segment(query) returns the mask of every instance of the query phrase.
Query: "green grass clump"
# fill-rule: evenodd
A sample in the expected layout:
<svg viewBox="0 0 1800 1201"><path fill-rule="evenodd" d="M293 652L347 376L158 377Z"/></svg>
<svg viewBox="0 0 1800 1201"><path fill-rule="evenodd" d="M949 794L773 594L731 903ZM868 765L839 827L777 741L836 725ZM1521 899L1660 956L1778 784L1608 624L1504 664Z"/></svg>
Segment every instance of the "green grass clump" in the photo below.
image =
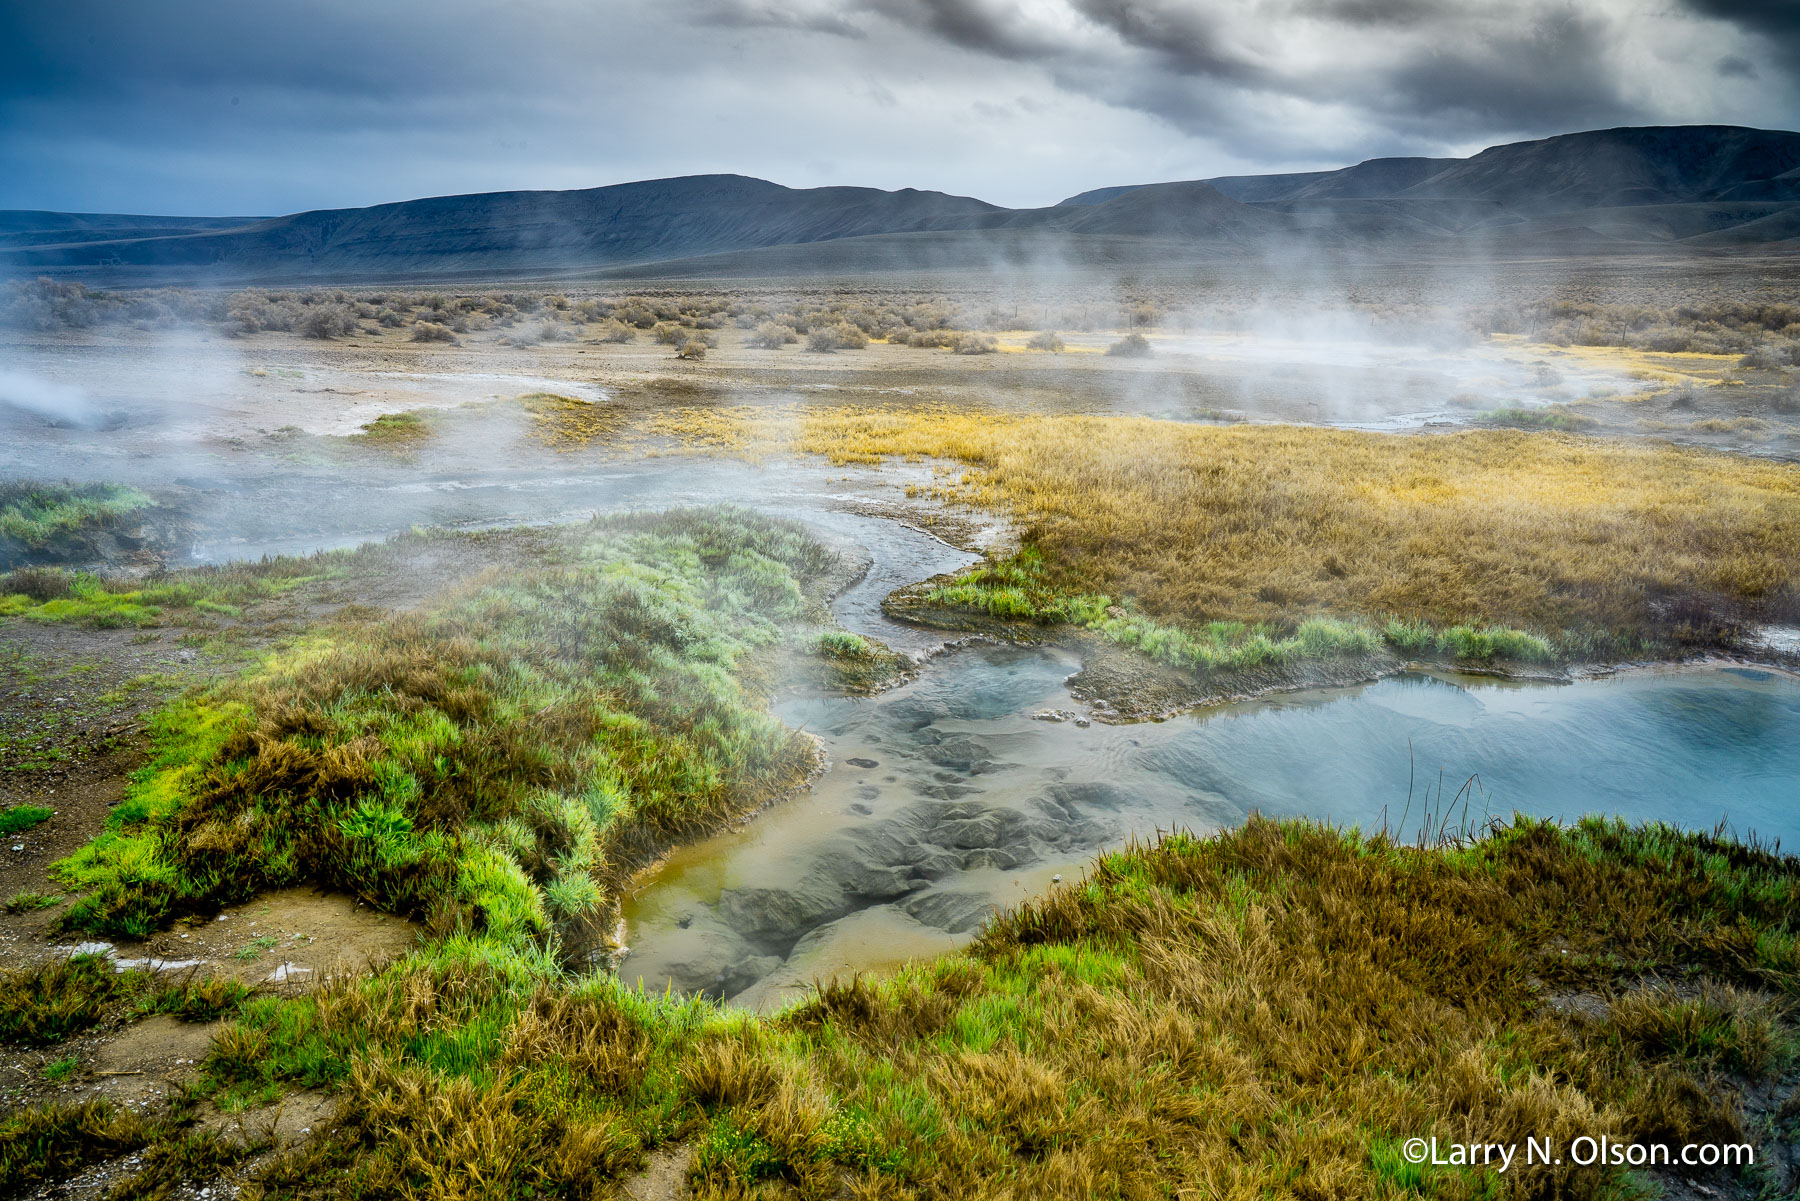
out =
<svg viewBox="0 0 1800 1201"><path fill-rule="evenodd" d="M394 448L411 447L429 439L434 431L431 414L420 411L379 414L374 420L364 424L353 440L367 445Z"/></svg>
<svg viewBox="0 0 1800 1201"><path fill-rule="evenodd" d="M211 1022L238 1011L252 995L252 988L227 978L213 977L150 990L138 998L135 1009L139 1015L166 1014L188 1022Z"/></svg>
<svg viewBox="0 0 1800 1201"><path fill-rule="evenodd" d="M924 594L927 605L967 609L1003 620L1050 625L1070 624L1094 631L1114 642L1140 651L1159 663L1200 672L1237 671L1309 661L1368 656L1389 647L1407 655L1482 663L1495 661L1544 662L1559 658L1555 645L1539 635L1503 627L1454 626L1440 631L1425 623L1392 621L1381 631L1359 621L1320 617L1305 618L1290 629L1233 621L1213 621L1191 627L1156 620L1102 593L1067 593L1054 580L1041 553L1029 546L1007 561L982 565Z"/></svg>
<svg viewBox="0 0 1800 1201"><path fill-rule="evenodd" d="M28 481L0 483L0 537L34 550L45 548L59 538L86 528L102 528L133 512L153 506L153 499L136 489L114 484L50 484Z"/></svg>
<svg viewBox="0 0 1800 1201"><path fill-rule="evenodd" d="M809 648L817 669L816 676L827 685L841 690L868 691L893 682L902 677L909 665L906 659L879 643L845 630L831 629L819 633L812 640Z"/></svg>
<svg viewBox="0 0 1800 1201"><path fill-rule="evenodd" d="M1390 621L1383 629L1383 638L1399 653L1418 658L1444 658L1470 662L1507 661L1526 663L1553 662L1562 656L1552 641L1528 632L1500 627L1454 626L1440 630L1419 622Z"/></svg>
<svg viewBox="0 0 1800 1201"><path fill-rule="evenodd" d="M111 962L101 955L76 955L35 968L14 970L0 974L0 1043L31 1046L50 1045L95 1024L114 1001L136 986L133 975L116 973Z"/></svg>
<svg viewBox="0 0 1800 1201"><path fill-rule="evenodd" d="M47 1063L42 1069L41 1074L45 1080L52 1082L59 1082L75 1074L80 1069L80 1059L74 1056L70 1056Z"/></svg>
<svg viewBox="0 0 1800 1201"><path fill-rule="evenodd" d="M16 804L0 810L0 835L15 834L32 828L46 821L53 815L54 811L49 807L26 804Z"/></svg>
<svg viewBox="0 0 1800 1201"><path fill-rule="evenodd" d="M1540 408L1503 408L1480 414L1477 419L1484 424L1505 428L1570 432L1595 428L1599 423L1595 418L1578 412L1565 405L1558 404Z"/></svg>
<svg viewBox="0 0 1800 1201"><path fill-rule="evenodd" d="M765 711L758 655L815 626L824 611L814 590L836 561L796 526L729 509L606 518L564 534L538 567L487 580L428 612L356 620L303 638L244 678L166 706L152 724L154 762L139 772L99 838L56 868L66 886L86 892L61 919L68 928L139 938L178 915L211 911L266 889L308 882L353 893L386 911L512 943L551 940L572 954L595 939L606 893L638 855L759 803L803 778L816 751Z"/></svg>
<svg viewBox="0 0 1800 1201"><path fill-rule="evenodd" d="M63 902L64 897L21 890L13 895L4 905L4 911L11 914L25 913L57 906Z"/></svg>

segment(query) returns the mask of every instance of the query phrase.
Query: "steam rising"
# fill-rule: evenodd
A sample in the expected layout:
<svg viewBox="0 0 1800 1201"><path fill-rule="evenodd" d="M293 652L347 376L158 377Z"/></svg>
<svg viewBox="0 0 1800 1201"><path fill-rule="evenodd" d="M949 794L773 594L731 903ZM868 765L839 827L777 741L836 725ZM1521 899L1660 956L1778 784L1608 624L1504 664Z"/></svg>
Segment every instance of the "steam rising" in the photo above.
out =
<svg viewBox="0 0 1800 1201"><path fill-rule="evenodd" d="M86 429L98 428L104 417L80 388L50 380L19 369L0 368L0 407L22 411L45 419L54 425Z"/></svg>

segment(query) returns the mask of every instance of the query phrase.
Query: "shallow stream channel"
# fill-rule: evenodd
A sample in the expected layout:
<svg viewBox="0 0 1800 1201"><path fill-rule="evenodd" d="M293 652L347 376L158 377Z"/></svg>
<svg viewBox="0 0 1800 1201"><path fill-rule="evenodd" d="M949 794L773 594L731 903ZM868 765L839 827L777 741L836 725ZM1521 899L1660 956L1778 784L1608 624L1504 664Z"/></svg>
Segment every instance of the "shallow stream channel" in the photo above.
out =
<svg viewBox="0 0 1800 1201"><path fill-rule="evenodd" d="M702 992L752 1009L776 1009L820 981L932 955L968 943L989 915L1076 877L1098 852L1169 830L1216 831L1258 811L1271 816L1302 815L1407 837L1474 829L1517 811L1569 819L1593 812L1800 845L1800 680L1786 673L1728 664L1637 670L1567 683L1521 682L1449 672L1410 672L1365 685L1291 693L1152 722L1111 725L1089 719L1064 682L1081 664L1057 649L979 644L942 648L910 683L878 696L797 698L776 706L782 719L823 739L831 764L810 790L732 829L679 849L641 878L625 903L622 977L651 991ZM876 566L834 606L844 626L916 655L943 647L943 636L883 617L878 601L894 588L969 561L934 538L882 518L806 515L870 549Z"/></svg>

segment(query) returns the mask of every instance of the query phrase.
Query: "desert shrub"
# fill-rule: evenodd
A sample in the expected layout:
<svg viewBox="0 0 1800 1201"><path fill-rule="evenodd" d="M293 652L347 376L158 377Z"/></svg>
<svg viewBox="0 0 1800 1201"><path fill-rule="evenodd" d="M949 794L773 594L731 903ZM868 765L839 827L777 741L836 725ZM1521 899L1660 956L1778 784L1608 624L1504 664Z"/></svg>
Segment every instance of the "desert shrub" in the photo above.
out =
<svg viewBox="0 0 1800 1201"><path fill-rule="evenodd" d="M1026 343L1027 349L1039 351L1053 352L1062 352L1065 348L1065 343L1055 331L1046 330L1033 335Z"/></svg>
<svg viewBox="0 0 1800 1201"><path fill-rule="evenodd" d="M658 343L673 345L679 345L686 340L687 331L679 323L662 321L655 324L651 331L654 338Z"/></svg>
<svg viewBox="0 0 1800 1201"><path fill-rule="evenodd" d="M635 328L615 318L610 318L596 326L594 333L596 341L611 344L628 343L634 341L637 333Z"/></svg>
<svg viewBox="0 0 1800 1201"><path fill-rule="evenodd" d="M977 355L995 353L998 348L997 340L991 335L981 333L971 332L960 336L953 347L954 353L961 355Z"/></svg>
<svg viewBox="0 0 1800 1201"><path fill-rule="evenodd" d="M0 287L0 324L27 329L86 328L109 324L128 324L142 329L164 328L183 323L221 322L226 319L227 299L218 293L172 288L126 292L103 291L41 277L32 281L15 281Z"/></svg>
<svg viewBox="0 0 1800 1201"><path fill-rule="evenodd" d="M746 345L754 348L775 349L798 341L799 334L790 326L783 325L770 321L766 321L757 325L751 334L745 339Z"/></svg>
<svg viewBox="0 0 1800 1201"><path fill-rule="evenodd" d="M1150 343L1141 333L1133 332L1109 346L1105 354L1114 357L1147 357L1152 353Z"/></svg>
<svg viewBox="0 0 1800 1201"><path fill-rule="evenodd" d="M834 324L812 323L806 337L806 349L815 352L831 352L841 349L861 349L867 345L868 339L861 329L846 322L839 322Z"/></svg>
<svg viewBox="0 0 1800 1201"><path fill-rule="evenodd" d="M1791 415L1800 414L1800 384L1793 384L1776 393L1772 403L1773 412L1784 415Z"/></svg>
<svg viewBox="0 0 1800 1201"><path fill-rule="evenodd" d="M306 307L296 325L297 331L310 338L326 340L355 332L357 316L354 310L347 305L339 303L322 303Z"/></svg>
<svg viewBox="0 0 1800 1201"><path fill-rule="evenodd" d="M656 325L659 319L656 310L640 298L628 298L615 311L616 318L639 329L650 329Z"/></svg>
<svg viewBox="0 0 1800 1201"><path fill-rule="evenodd" d="M435 322L421 320L415 322L410 340L415 342L430 343L456 343L457 339L455 334L448 326Z"/></svg>
<svg viewBox="0 0 1800 1201"><path fill-rule="evenodd" d="M830 329L840 349L862 349L868 345L869 339L865 331L855 324L848 322L839 322Z"/></svg>
<svg viewBox="0 0 1800 1201"><path fill-rule="evenodd" d="M915 331L907 336L905 340L908 346L921 348L954 347L962 336L956 331L945 328L934 328Z"/></svg>
<svg viewBox="0 0 1800 1201"><path fill-rule="evenodd" d="M1739 366L1748 369L1772 370L1800 364L1800 344L1785 340L1767 340L1753 347L1740 358Z"/></svg>
<svg viewBox="0 0 1800 1201"><path fill-rule="evenodd" d="M552 320L543 323L536 331L537 342L569 342L575 340L575 334L556 321Z"/></svg>
<svg viewBox="0 0 1800 1201"><path fill-rule="evenodd" d="M687 360L700 360L705 358L707 346L704 340L696 337L684 340L677 348L675 354L678 359Z"/></svg>
<svg viewBox="0 0 1800 1201"><path fill-rule="evenodd" d="M229 330L234 333L253 333L265 331L288 331L293 329L299 313L298 305L288 302L279 302L262 293L248 292L234 295L229 302L227 321Z"/></svg>

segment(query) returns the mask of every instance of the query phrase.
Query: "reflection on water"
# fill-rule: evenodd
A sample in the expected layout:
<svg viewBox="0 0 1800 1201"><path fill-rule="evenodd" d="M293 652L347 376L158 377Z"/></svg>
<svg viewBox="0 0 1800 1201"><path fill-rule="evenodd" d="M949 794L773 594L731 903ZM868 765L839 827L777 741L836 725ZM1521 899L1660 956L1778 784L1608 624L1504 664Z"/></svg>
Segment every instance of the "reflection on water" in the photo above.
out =
<svg viewBox="0 0 1800 1201"><path fill-rule="evenodd" d="M962 945L992 910L1041 891L1058 875L1078 872L1097 850L1170 828L1212 831L1251 812L1310 815L1344 825L1417 827L1428 795L1455 795L1470 779L1468 821L1519 811L1568 818L1595 811L1707 829L1724 820L1737 831L1800 846L1800 683L1787 675L1741 669L1668 669L1564 685L1524 684L1448 674L1411 674L1356 688L1289 695L1156 723L1113 727L1041 719L1077 707L1062 684L1076 662L1042 649L983 647L951 651L912 684L880 697L808 699L781 706L782 717L825 738L833 764L814 789L737 830L679 850L626 904L629 953L621 974L650 988L708 992L751 1006L776 1006L818 978L902 961Z"/></svg>

